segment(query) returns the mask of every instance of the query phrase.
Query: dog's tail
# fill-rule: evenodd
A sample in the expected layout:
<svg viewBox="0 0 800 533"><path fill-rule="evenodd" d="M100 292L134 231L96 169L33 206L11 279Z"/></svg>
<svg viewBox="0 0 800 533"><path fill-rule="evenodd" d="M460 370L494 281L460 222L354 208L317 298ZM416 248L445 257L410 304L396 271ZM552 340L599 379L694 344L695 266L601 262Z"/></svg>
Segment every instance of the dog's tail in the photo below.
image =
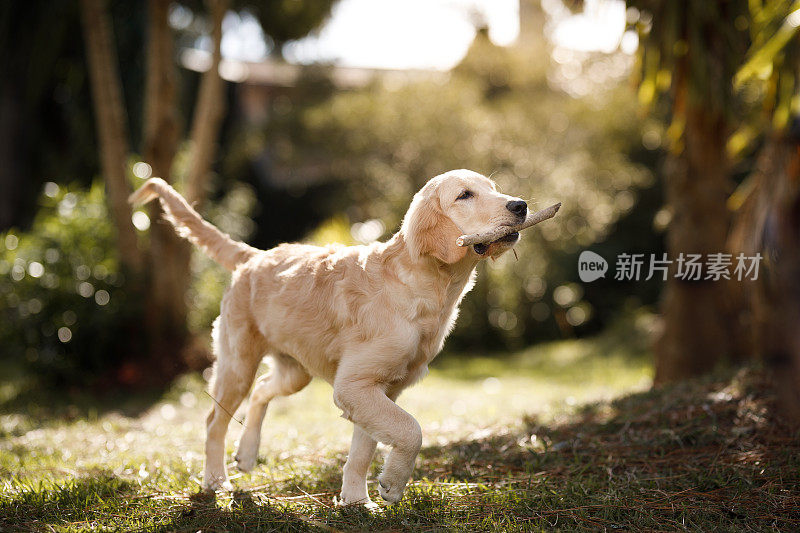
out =
<svg viewBox="0 0 800 533"><path fill-rule="evenodd" d="M222 266L232 271L239 265L257 254L259 250L241 242L236 241L200 216L177 191L161 178L151 178L140 188L129 196L129 202L133 205L141 205L158 198L165 212L165 217L175 228L178 234L196 245Z"/></svg>

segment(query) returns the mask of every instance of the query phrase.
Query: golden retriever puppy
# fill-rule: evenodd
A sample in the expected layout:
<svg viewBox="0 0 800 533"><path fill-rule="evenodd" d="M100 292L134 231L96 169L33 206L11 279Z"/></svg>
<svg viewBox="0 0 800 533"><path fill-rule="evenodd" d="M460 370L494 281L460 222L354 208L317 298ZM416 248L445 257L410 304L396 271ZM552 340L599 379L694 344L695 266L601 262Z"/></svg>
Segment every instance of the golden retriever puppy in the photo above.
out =
<svg viewBox="0 0 800 533"><path fill-rule="evenodd" d="M248 472L256 463L262 423L268 403L275 397L289 395L303 389L315 375L333 385L333 402L354 425L352 444L344 469L339 505L372 504L367 491L366 474L378 441L391 447L379 479L379 493L387 502L398 502L410 477L423 439L419 423L394 402L400 393L425 375L430 362L439 352L456 319L461 299L473 287L476 265L482 258L498 256L516 244L517 232L488 245L457 247L458 235L484 232L502 225L515 225L526 219L527 203L499 192L489 178L468 170L454 170L431 179L414 197L398 232L387 241L363 246L316 246L286 243L264 252L233 240L200 217L172 187L158 177L149 180L131 196L131 202L140 204L159 197L167 217L180 233L233 273L231 285L222 299L221 312L214 325L215 376L210 390L217 403L207 418L204 489L229 488L224 458L225 437L230 419L251 388L258 365L266 354L275 360L270 373L258 379L250 397L244 428L236 456L238 468Z"/></svg>

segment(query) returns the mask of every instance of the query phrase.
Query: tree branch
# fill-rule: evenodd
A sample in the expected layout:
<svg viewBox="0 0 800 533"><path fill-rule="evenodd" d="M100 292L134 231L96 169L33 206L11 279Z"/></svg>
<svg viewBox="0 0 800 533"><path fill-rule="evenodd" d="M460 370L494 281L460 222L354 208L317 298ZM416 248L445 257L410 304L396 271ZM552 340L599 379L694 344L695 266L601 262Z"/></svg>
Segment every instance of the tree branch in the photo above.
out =
<svg viewBox="0 0 800 533"><path fill-rule="evenodd" d="M501 226L490 231L478 234L462 235L456 239L456 244L463 247L476 244L493 242L509 234L525 229L555 216L561 206L560 202L545 209L529 214L524 222L515 226Z"/></svg>
<svg viewBox="0 0 800 533"><path fill-rule="evenodd" d="M225 110L224 85L219 73L221 57L222 21L230 4L229 0L206 0L211 16L213 49L211 65L202 78L198 99L193 118L190 139L191 152L190 165L186 186L186 198L192 204L201 205L206 198L208 181L211 167L217 151L217 139Z"/></svg>

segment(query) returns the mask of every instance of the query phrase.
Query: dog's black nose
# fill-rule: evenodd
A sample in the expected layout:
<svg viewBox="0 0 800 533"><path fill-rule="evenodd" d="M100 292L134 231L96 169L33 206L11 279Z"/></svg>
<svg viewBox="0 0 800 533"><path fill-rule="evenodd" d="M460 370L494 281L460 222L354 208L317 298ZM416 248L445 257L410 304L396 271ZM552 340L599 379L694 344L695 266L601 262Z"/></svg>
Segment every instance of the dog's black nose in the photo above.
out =
<svg viewBox="0 0 800 533"><path fill-rule="evenodd" d="M527 213L527 205L525 201L518 200L514 201L509 201L506 205L507 209L517 216L521 218L525 217Z"/></svg>

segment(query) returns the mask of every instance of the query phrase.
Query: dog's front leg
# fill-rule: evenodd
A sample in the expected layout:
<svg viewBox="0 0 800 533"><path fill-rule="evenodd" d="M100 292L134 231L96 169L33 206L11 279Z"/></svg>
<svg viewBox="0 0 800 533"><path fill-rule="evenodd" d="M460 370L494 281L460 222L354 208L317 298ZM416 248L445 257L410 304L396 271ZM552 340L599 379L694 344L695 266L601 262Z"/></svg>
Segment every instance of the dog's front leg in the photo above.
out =
<svg viewBox="0 0 800 533"><path fill-rule="evenodd" d="M421 447L422 439L421 429L417 421L408 413L394 403L379 384L363 379L354 379L350 376L339 374L334 383L334 402L343 412L344 416L358 426L372 439L392 447L379 478L379 492L382 498L389 502L398 502L402 496L405 487L412 473L416 457Z"/></svg>
<svg viewBox="0 0 800 533"><path fill-rule="evenodd" d="M357 425L355 425L349 454L343 470L342 488L340 496L339 505L345 506L352 505L364 505L368 507L375 506L368 494L366 482L367 473L377 444L373 438Z"/></svg>

